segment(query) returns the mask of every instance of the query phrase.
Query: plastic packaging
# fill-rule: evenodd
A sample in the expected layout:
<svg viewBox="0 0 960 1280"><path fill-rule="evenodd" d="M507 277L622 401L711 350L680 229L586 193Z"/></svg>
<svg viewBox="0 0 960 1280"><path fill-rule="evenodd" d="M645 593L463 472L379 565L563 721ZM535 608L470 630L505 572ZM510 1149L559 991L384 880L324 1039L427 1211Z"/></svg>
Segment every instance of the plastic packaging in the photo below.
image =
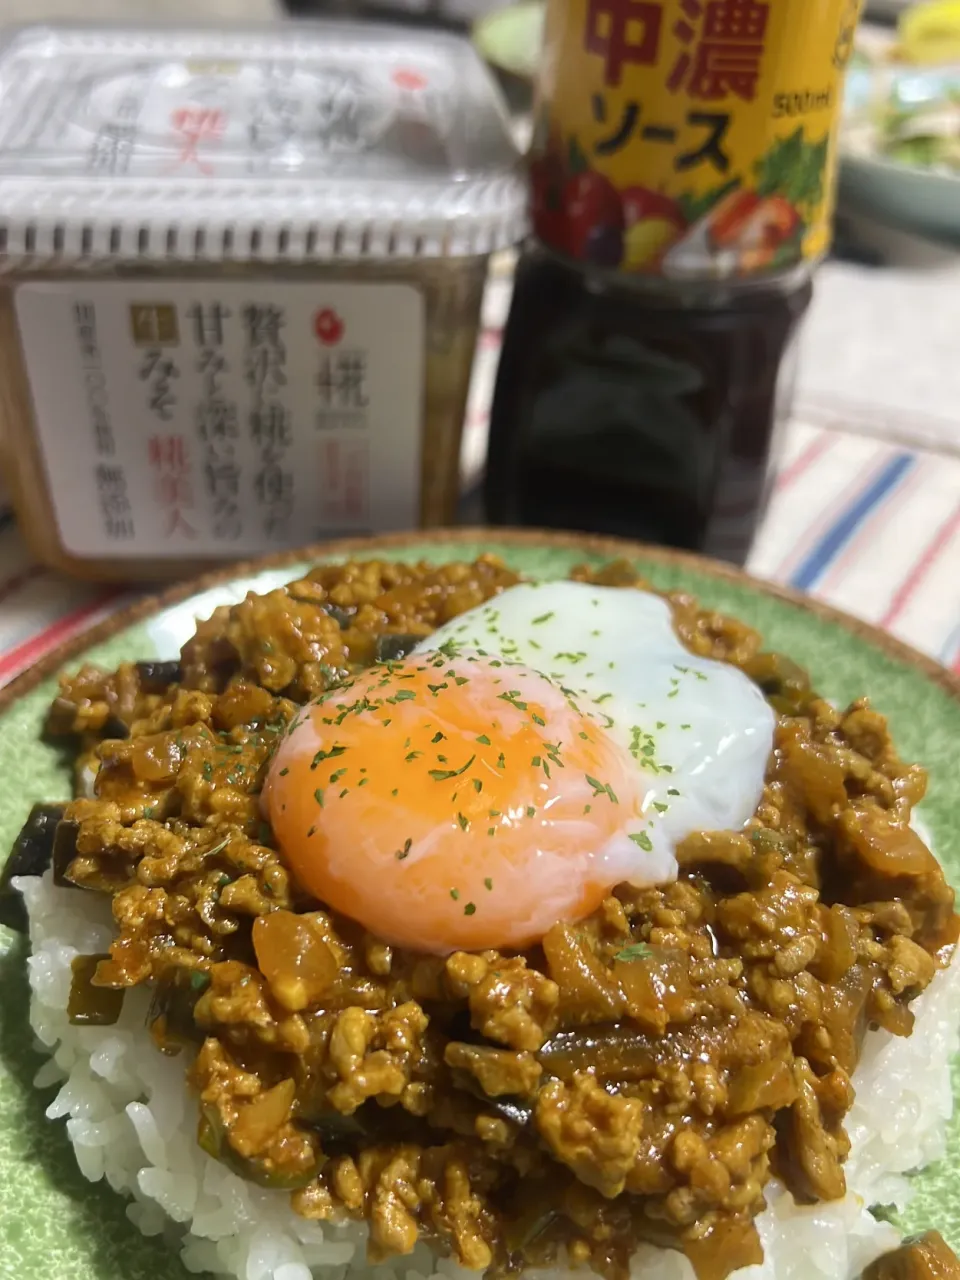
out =
<svg viewBox="0 0 960 1280"><path fill-rule="evenodd" d="M48 564L85 577L172 577L200 564L286 547L321 536L446 523L455 512L460 437L488 256L522 238L527 192L496 86L467 42L448 35L333 22L233 31L57 27L22 29L0 46L0 344L0 461L32 551Z"/></svg>

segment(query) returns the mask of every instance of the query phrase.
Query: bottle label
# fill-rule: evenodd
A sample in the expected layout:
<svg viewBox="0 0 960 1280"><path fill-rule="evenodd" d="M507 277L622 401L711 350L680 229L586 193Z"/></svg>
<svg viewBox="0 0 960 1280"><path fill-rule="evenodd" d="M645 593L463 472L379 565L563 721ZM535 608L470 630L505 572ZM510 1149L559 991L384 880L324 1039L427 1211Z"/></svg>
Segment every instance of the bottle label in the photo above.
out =
<svg viewBox="0 0 960 1280"><path fill-rule="evenodd" d="M603 267L676 279L720 279L780 270L822 256L829 244L843 73L850 56L861 0L549 0L532 157L536 234L560 253Z"/></svg>
<svg viewBox="0 0 960 1280"><path fill-rule="evenodd" d="M419 524L421 438L425 363L423 296L414 286L399 283L177 282L142 280L126 282L27 283L17 288L15 305L42 453L63 547L74 556L141 559L234 557L297 545L326 535L406 528Z"/></svg>

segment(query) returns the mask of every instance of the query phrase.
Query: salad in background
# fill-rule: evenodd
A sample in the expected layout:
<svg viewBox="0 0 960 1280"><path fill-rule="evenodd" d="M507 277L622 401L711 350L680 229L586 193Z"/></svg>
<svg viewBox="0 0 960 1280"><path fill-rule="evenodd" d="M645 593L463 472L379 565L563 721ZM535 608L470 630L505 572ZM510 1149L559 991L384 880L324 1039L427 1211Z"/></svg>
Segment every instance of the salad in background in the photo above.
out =
<svg viewBox="0 0 960 1280"><path fill-rule="evenodd" d="M897 68L852 68L848 85L844 134L844 149L847 156L858 158L873 156L907 167L936 170L945 174L960 174L960 66L933 69Z"/></svg>
<svg viewBox="0 0 960 1280"><path fill-rule="evenodd" d="M960 244L960 66L924 67L889 65L852 67L848 75L841 145L840 204L882 223L941 241Z"/></svg>
<svg viewBox="0 0 960 1280"><path fill-rule="evenodd" d="M924 92L917 100L903 92L903 83L897 86L879 115L877 145L880 153L900 164L955 173L960 172L960 71L955 77L940 85L926 84L921 87Z"/></svg>

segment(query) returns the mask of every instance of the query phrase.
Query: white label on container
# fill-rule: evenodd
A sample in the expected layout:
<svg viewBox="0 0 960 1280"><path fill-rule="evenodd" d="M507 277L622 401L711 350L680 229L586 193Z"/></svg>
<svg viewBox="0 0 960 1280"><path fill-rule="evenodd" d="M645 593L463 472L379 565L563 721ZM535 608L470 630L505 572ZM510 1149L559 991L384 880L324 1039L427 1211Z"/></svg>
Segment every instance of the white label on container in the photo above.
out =
<svg viewBox="0 0 960 1280"><path fill-rule="evenodd" d="M230 558L299 544L323 536L407 528L418 524L424 384L424 314L422 293L408 284L142 282L26 283L16 291L16 307L43 453L63 546L75 556L117 558Z"/></svg>

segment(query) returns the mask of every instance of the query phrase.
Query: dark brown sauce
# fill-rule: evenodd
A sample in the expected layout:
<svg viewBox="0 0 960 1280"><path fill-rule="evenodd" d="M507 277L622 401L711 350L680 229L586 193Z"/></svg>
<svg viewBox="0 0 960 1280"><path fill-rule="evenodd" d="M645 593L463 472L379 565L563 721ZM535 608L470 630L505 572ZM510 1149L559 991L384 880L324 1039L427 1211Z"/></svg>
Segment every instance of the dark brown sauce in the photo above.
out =
<svg viewBox="0 0 960 1280"><path fill-rule="evenodd" d="M487 516L491 523L585 530L631 537L744 562L768 498L771 451L792 391L794 338L811 297L810 280L726 290L722 305L683 304L677 296L643 292L630 284L593 276L544 250L534 247L520 260L492 413L486 493Z"/></svg>

